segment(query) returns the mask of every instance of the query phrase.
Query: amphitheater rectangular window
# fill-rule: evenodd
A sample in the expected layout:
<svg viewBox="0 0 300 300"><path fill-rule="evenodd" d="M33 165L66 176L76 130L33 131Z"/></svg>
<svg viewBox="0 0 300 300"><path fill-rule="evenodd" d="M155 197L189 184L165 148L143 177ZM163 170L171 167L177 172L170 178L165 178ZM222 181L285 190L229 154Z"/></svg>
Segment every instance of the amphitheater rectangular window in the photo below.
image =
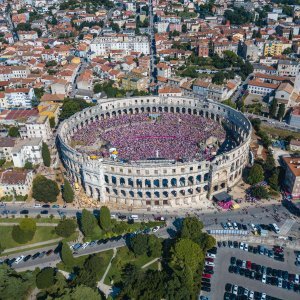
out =
<svg viewBox="0 0 300 300"><path fill-rule="evenodd" d="M193 167L190 167L190 171L193 171Z"/></svg>
<svg viewBox="0 0 300 300"><path fill-rule="evenodd" d="M136 173L139 174L140 174L140 170L137 170Z"/></svg>
<svg viewBox="0 0 300 300"><path fill-rule="evenodd" d="M155 170L154 173L155 174L157 175L158 174L158 170Z"/></svg>
<svg viewBox="0 0 300 300"><path fill-rule="evenodd" d="M199 171L201 169L201 165L199 165L198 168Z"/></svg>
<svg viewBox="0 0 300 300"><path fill-rule="evenodd" d="M146 203L146 205L151 205L151 201L147 200Z"/></svg>
<svg viewBox="0 0 300 300"><path fill-rule="evenodd" d="M120 173L123 173L123 169L121 167L120 169Z"/></svg>
<svg viewBox="0 0 300 300"><path fill-rule="evenodd" d="M128 169L128 174L131 174L132 173L131 169Z"/></svg>
<svg viewBox="0 0 300 300"><path fill-rule="evenodd" d="M176 173L176 169L172 169L172 173L176 174L174 173Z"/></svg>
<svg viewBox="0 0 300 300"><path fill-rule="evenodd" d="M181 168L181 172L184 173L185 172L185 168Z"/></svg>
<svg viewBox="0 0 300 300"><path fill-rule="evenodd" d="M145 173L147 175L149 175L149 170L146 170Z"/></svg>
<svg viewBox="0 0 300 300"><path fill-rule="evenodd" d="M163 171L163 174L167 174L167 170L165 168Z"/></svg>
<svg viewBox="0 0 300 300"><path fill-rule="evenodd" d="M111 171L114 172L115 168L114 170L114 167L111 167Z"/></svg>

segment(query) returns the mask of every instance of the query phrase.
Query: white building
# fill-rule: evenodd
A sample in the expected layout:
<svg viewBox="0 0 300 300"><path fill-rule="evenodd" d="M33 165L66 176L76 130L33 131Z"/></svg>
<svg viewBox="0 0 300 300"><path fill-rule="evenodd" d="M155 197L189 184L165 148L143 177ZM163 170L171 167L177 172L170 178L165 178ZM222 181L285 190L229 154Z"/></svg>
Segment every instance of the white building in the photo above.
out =
<svg viewBox="0 0 300 300"><path fill-rule="evenodd" d="M113 50L123 50L128 52L133 51L142 53L146 55L150 54L150 47L148 37L144 36L129 36L120 35L116 36L108 36L98 37L94 39L90 46L92 52L94 52L98 56L107 55Z"/></svg>
<svg viewBox="0 0 300 300"><path fill-rule="evenodd" d="M52 133L50 125L48 116L31 116L33 117L29 117L24 125L20 130L20 134L22 138L42 138L43 141L46 142L50 140L52 136Z"/></svg>
<svg viewBox="0 0 300 300"><path fill-rule="evenodd" d="M12 157L15 168L16 167L23 168L26 162L30 162L35 165L40 163L43 161L42 158L42 139L40 138L35 138L31 139L27 139L19 141L19 142L12 150Z"/></svg>
<svg viewBox="0 0 300 300"><path fill-rule="evenodd" d="M4 137L0 138L0 159L4 159L7 161L11 161L12 159L12 149L14 148L16 141L16 139L9 137Z"/></svg>
<svg viewBox="0 0 300 300"><path fill-rule="evenodd" d="M0 66L0 81L8 81L9 79L16 78L27 78L30 73L30 71L28 67L26 66Z"/></svg>
<svg viewBox="0 0 300 300"><path fill-rule="evenodd" d="M29 194L30 191L32 186L33 178L33 172L31 171L22 171L8 170L4 170L6 171L0 173L0 192L1 196L20 195L24 196Z"/></svg>
<svg viewBox="0 0 300 300"><path fill-rule="evenodd" d="M299 71L299 64L297 61L283 60L279 60L278 63L277 71L279 76L291 76L293 77L297 75Z"/></svg>
<svg viewBox="0 0 300 300"><path fill-rule="evenodd" d="M268 83L257 80L250 80L248 84L248 90L250 94L254 94L264 96L270 94L276 90L278 86L278 84Z"/></svg>
<svg viewBox="0 0 300 300"><path fill-rule="evenodd" d="M35 100L35 96L34 89L32 88L21 88L11 89L9 88L4 91L5 95L4 101L1 101L0 106L4 109L17 107L30 108L32 107L32 101Z"/></svg>

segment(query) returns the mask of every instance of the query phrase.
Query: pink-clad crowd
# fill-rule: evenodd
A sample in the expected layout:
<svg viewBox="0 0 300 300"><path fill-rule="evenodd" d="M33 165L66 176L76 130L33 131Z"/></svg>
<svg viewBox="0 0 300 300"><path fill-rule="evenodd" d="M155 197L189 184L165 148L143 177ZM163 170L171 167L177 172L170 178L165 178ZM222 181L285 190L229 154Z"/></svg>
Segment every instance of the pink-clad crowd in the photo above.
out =
<svg viewBox="0 0 300 300"><path fill-rule="evenodd" d="M198 146L202 143L205 143L206 139L212 136L216 137L219 141L223 141L226 135L225 131L221 125L211 120L200 116L183 114L161 113L153 119L146 113L132 115L123 115L96 121L84 127L74 134L73 141L81 145L92 146L99 140L106 141L110 147L116 148L118 153L117 158L133 161L154 158L174 159L178 160L211 159L211 152L208 148ZM88 154L98 155L107 158L110 154L108 150L99 150Z"/></svg>

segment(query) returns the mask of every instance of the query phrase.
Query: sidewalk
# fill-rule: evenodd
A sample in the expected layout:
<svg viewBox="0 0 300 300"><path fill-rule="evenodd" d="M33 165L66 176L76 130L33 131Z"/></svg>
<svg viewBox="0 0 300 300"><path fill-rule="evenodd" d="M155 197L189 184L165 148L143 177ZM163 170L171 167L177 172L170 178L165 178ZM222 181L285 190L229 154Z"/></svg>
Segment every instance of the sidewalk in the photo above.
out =
<svg viewBox="0 0 300 300"><path fill-rule="evenodd" d="M54 243L61 241L64 238L59 238L55 239L49 240L42 242L40 242L32 244L21 246L16 247L12 248L6 249L3 251L2 255L6 253L12 252L20 250L28 249L40 246L43 246Z"/></svg>
<svg viewBox="0 0 300 300"><path fill-rule="evenodd" d="M36 226L41 227L55 227L59 224L53 223L36 223ZM19 223L15 222L0 222L0 226L10 226L19 225Z"/></svg>
<svg viewBox="0 0 300 300"><path fill-rule="evenodd" d="M160 257L158 257L156 258L142 266L141 269L142 269L146 268L160 259Z"/></svg>

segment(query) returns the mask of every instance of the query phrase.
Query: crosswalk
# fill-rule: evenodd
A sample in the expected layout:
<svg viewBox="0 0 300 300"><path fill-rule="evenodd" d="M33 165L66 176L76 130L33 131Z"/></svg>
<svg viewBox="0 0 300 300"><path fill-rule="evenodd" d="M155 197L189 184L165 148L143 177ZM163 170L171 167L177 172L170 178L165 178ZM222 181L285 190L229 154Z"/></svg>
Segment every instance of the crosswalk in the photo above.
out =
<svg viewBox="0 0 300 300"><path fill-rule="evenodd" d="M296 222L296 220L291 219L287 219L281 227L280 230L280 235L285 235L290 231L292 227Z"/></svg>

